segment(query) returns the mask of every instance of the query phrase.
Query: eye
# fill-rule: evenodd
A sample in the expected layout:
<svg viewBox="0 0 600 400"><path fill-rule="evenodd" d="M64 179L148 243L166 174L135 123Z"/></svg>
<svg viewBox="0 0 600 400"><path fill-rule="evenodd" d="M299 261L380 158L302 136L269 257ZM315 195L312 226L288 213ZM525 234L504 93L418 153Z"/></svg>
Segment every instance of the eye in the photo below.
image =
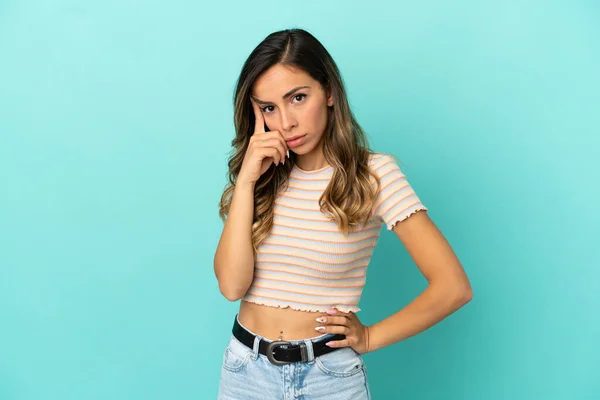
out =
<svg viewBox="0 0 600 400"><path fill-rule="evenodd" d="M294 97L294 99L298 99L296 98L300 97L300 99L302 99L306 97L307 95L303 93L298 93L300 94L296 94Z"/></svg>
<svg viewBox="0 0 600 400"><path fill-rule="evenodd" d="M297 99L299 98L298 102L302 102L303 100L307 95L303 93L299 93L293 96L293 99ZM261 109L263 112L268 114L269 113L273 111L271 110L266 110L270 107L273 108L273 106L269 106L271 105L263 107Z"/></svg>

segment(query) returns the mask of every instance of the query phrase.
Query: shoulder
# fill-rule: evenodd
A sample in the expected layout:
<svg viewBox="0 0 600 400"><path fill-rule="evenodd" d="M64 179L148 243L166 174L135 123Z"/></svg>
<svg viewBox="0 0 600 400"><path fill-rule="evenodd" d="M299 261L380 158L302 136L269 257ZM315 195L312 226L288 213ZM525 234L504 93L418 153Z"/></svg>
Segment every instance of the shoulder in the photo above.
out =
<svg viewBox="0 0 600 400"><path fill-rule="evenodd" d="M377 152L370 152L369 155L369 167L372 167L376 165L383 160L383 158L388 154Z"/></svg>
<svg viewBox="0 0 600 400"><path fill-rule="evenodd" d="M397 160L392 154L379 152L371 152L369 158L369 167L373 172L379 176L382 172L387 171L391 169L399 169Z"/></svg>

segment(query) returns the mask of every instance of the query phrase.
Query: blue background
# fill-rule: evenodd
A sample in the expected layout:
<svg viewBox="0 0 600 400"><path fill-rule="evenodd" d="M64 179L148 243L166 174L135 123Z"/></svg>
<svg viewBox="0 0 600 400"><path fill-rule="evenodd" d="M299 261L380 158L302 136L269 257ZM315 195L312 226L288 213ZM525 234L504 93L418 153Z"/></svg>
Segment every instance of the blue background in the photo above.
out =
<svg viewBox="0 0 600 400"><path fill-rule="evenodd" d="M212 263L222 226L216 207L225 183L226 158L233 135L232 98L236 77L248 53L271 31L299 26L313 33L328 49L341 69L355 114L366 131L374 150L397 155L407 176L461 260L471 280L475 296L469 304L422 334L365 356L374 399L600 399L599 257L597 253L600 140L600 5L595 1L378 1L237 2L79 1L3 0L0 9L0 399L215 399L222 357L238 304L229 302L219 294ZM426 282L393 233L383 232L371 264L359 315L365 324L373 324L402 308L425 288Z"/></svg>

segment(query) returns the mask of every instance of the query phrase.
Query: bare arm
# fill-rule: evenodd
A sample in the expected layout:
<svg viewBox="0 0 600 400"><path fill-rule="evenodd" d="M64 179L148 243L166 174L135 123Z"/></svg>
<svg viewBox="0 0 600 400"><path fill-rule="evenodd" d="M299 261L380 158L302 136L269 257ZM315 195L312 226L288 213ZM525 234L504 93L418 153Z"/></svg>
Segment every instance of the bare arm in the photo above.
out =
<svg viewBox="0 0 600 400"><path fill-rule="evenodd" d="M283 135L278 131L265 132L264 118L258 105L252 101L256 121L254 133L251 137L237 181L231 201L227 218L214 258L214 269L219 285L220 292L230 301L236 301L243 297L252 283L254 272L254 251L252 243L252 227L254 216L254 190L256 182L263 173L273 164L277 166L285 162L286 152L289 158L288 148Z"/></svg>
<svg viewBox="0 0 600 400"><path fill-rule="evenodd" d="M472 299L473 293L469 280L460 262L444 236L425 212L418 213L395 225L394 231L402 242L429 284L427 288L411 302L402 309L391 316L369 327L368 344L368 351L374 351L412 336L427 329L462 307Z"/></svg>
<svg viewBox="0 0 600 400"><path fill-rule="evenodd" d="M252 282L254 269L254 260L251 231L252 227L254 207L254 185L250 183L236 185L229 212L214 258L214 269L219 285L220 292L230 301L235 301L243 297Z"/></svg>

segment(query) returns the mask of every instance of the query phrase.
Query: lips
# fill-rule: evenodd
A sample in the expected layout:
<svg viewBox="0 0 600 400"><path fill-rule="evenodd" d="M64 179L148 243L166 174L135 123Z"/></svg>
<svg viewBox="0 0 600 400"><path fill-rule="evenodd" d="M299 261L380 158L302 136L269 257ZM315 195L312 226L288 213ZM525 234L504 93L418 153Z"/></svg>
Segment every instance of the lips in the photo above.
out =
<svg viewBox="0 0 600 400"><path fill-rule="evenodd" d="M306 135L298 135L291 138L287 139L286 138L286 142L290 142L294 140L302 137Z"/></svg>
<svg viewBox="0 0 600 400"><path fill-rule="evenodd" d="M304 144L306 140L306 134L304 135L296 136L288 140L286 140L286 142L289 148L295 148L300 146Z"/></svg>

